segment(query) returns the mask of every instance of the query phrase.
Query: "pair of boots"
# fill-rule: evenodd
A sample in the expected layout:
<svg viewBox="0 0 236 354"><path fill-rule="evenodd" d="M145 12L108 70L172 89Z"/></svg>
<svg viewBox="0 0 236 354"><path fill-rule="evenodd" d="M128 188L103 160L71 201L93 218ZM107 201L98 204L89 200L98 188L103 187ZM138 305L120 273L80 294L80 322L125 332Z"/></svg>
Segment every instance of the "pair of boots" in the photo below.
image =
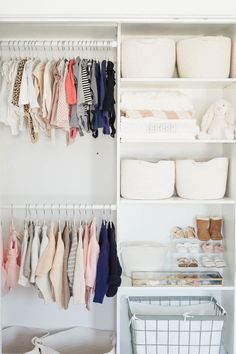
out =
<svg viewBox="0 0 236 354"><path fill-rule="evenodd" d="M211 218L197 218L196 222L197 226L197 233L199 240L203 241L216 240L222 240L222 219L218 217L213 217Z"/></svg>

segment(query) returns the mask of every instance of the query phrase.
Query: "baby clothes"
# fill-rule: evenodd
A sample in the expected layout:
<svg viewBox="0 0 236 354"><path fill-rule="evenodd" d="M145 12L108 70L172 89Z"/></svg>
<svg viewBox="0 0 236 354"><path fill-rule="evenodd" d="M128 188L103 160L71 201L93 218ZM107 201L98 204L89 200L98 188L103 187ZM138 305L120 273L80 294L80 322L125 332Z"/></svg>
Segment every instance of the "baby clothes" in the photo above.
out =
<svg viewBox="0 0 236 354"><path fill-rule="evenodd" d="M1 251L0 249L1 255L1 265L1 288L2 292L5 292L7 290L6 286L7 278L7 274L5 269L3 253L3 246L2 229L2 225L0 222L0 243Z"/></svg>
<svg viewBox="0 0 236 354"><path fill-rule="evenodd" d="M32 245L34 234L34 226L33 222L30 222L29 225L29 235L28 239L27 250L26 252L24 264L23 271L24 276L29 280L30 280L31 272L31 253Z"/></svg>
<svg viewBox="0 0 236 354"><path fill-rule="evenodd" d="M39 258L40 248L40 228L39 224L36 224L34 230L34 235L32 243L31 254L31 270L30 281L33 285L35 282L35 275L38 262Z"/></svg>
<svg viewBox="0 0 236 354"><path fill-rule="evenodd" d="M121 278L122 270L117 253L117 249L115 231L115 227L113 223L109 221L108 232L108 237L110 249L109 254L109 279L108 284L109 282L108 289L105 296L110 297L111 297L115 296L118 290L118 288L121 284Z"/></svg>
<svg viewBox="0 0 236 354"><path fill-rule="evenodd" d="M85 274L86 294L86 305L87 309L90 309L90 298L91 290L96 288L95 287L97 268L97 264L99 256L100 249L96 237L96 220L94 217L91 223L89 233L90 231L90 236L88 248L87 259L86 270Z"/></svg>
<svg viewBox="0 0 236 354"><path fill-rule="evenodd" d="M100 232L99 241L100 251L97 266L96 282L95 291L94 302L103 304L102 303L108 287L109 271L109 254L110 250L108 238L108 232L107 223L103 220Z"/></svg>
<svg viewBox="0 0 236 354"><path fill-rule="evenodd" d="M25 277L24 272L24 267L27 250L29 238L28 222L26 220L24 228L24 233L22 245L21 260L19 276L18 284L23 286L25 287L29 287L30 285L28 277Z"/></svg>
<svg viewBox="0 0 236 354"><path fill-rule="evenodd" d="M35 279L35 282L43 298L44 298L45 304L52 303L53 301L52 293L51 288L51 284L49 278L49 269L48 271L41 275L37 275ZM42 242L41 240L39 259L39 261L45 252L49 244L49 239L47 233L47 229L48 229L47 225L44 224L42 228Z"/></svg>
<svg viewBox="0 0 236 354"><path fill-rule="evenodd" d="M52 285L55 297L55 300L57 304L60 309L63 308L63 298L62 289L63 291L62 283L63 277L62 279L63 271L64 247L64 244L62 238L60 227L59 228L57 237L57 241L55 255L53 261L52 268L50 272L50 278Z"/></svg>
<svg viewBox="0 0 236 354"><path fill-rule="evenodd" d="M80 223L78 235L79 237L78 243L78 246L76 254L76 258L74 276L73 286L73 290L74 302L77 304L84 304L85 302L85 288L84 269L83 248L83 227L81 221Z"/></svg>
<svg viewBox="0 0 236 354"><path fill-rule="evenodd" d="M54 232L54 222L52 221L50 225L48 240L47 246L40 256L36 270L36 275L38 276L42 276L46 274L51 270L55 253L56 244Z"/></svg>
<svg viewBox="0 0 236 354"><path fill-rule="evenodd" d="M63 308L66 309L67 309L69 304L70 298L70 294L69 281L67 272L69 252L70 250L70 232L68 224L68 222L67 221L63 231L63 235L64 249L63 268L63 272L62 276L63 280L62 287L63 287L62 292L63 299L62 297L63 304Z"/></svg>
<svg viewBox="0 0 236 354"><path fill-rule="evenodd" d="M83 250L84 266L84 273L86 273L87 260L88 252L88 247L90 238L89 227L88 229L88 225L86 222L85 226L83 242Z"/></svg>
<svg viewBox="0 0 236 354"><path fill-rule="evenodd" d="M20 248L18 244L18 241L19 235L16 231L13 223L11 223L9 235L8 234L7 249L5 255L5 259L6 281L6 288L10 290L10 289L15 288L18 282L20 269Z"/></svg>
<svg viewBox="0 0 236 354"><path fill-rule="evenodd" d="M76 256L78 245L77 232L75 223L74 222L72 229L72 237L71 246L68 259L68 266L67 270L69 282L70 289L71 288L73 287L74 278L75 264L76 260Z"/></svg>

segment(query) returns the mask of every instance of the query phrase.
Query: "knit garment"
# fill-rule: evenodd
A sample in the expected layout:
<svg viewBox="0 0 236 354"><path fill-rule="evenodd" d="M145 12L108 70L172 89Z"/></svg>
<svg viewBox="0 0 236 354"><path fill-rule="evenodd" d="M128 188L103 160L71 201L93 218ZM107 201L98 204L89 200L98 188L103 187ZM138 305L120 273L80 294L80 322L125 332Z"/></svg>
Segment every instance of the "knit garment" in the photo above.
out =
<svg viewBox="0 0 236 354"><path fill-rule="evenodd" d="M109 273L109 254L110 250L108 238L108 232L107 223L103 220L100 232L99 240L100 252L97 267L96 281L94 301L96 303L102 303L108 287Z"/></svg>
<svg viewBox="0 0 236 354"><path fill-rule="evenodd" d="M78 244L77 234L76 225L74 224L72 228L72 235L71 246L68 259L67 273L68 275L70 289L71 288L73 287L74 278L75 264L76 260L76 256Z"/></svg>
<svg viewBox="0 0 236 354"><path fill-rule="evenodd" d="M68 224L68 222L67 221L63 231L63 235L62 237L64 244L64 249L63 268L63 273L62 278L63 276L63 282L62 287L63 287L62 291L63 297L62 302L63 300L63 308L65 309L69 308L68 307L70 299L70 295L69 282L67 270L68 266L68 260L70 249L70 232Z"/></svg>
<svg viewBox="0 0 236 354"><path fill-rule="evenodd" d="M29 235L27 249L25 257L23 272L24 276L28 279L30 279L31 271L31 253L32 245L34 234L34 226L33 222L30 222L28 228L29 226Z"/></svg>
<svg viewBox="0 0 236 354"><path fill-rule="evenodd" d="M85 286L84 269L83 248L83 228L82 223L80 223L79 230L79 235L78 246L76 254L75 270L74 274L73 291L74 302L77 304L84 304L85 302Z"/></svg>
<svg viewBox="0 0 236 354"><path fill-rule="evenodd" d="M53 301L51 286L51 283L49 277L49 270L48 272L40 276L36 276L35 279L36 286L37 286L40 292L40 296L44 299L45 304L52 303ZM49 239L47 233L47 225L43 225L42 230L42 239L40 247L39 259L41 258L47 248L49 243Z"/></svg>
<svg viewBox="0 0 236 354"><path fill-rule="evenodd" d="M108 288L106 294L107 297L111 297L115 296L118 290L118 288L121 284L121 278L122 270L117 253L117 246L116 241L115 228L114 224L110 222L108 228L108 237L110 249L109 256L109 273Z"/></svg>
<svg viewBox="0 0 236 354"><path fill-rule="evenodd" d="M33 285L35 282L35 275L38 262L39 258L40 246L40 227L37 223L35 226L34 233L34 235L32 243L31 254L31 270L30 281Z"/></svg>
<svg viewBox="0 0 236 354"><path fill-rule="evenodd" d="M63 292L62 294L63 288L62 283L63 277L62 279L63 269L64 249L64 244L62 240L62 237L60 227L58 232L56 250L53 262L51 271L50 272L50 278L52 285L56 302L59 308L63 308Z"/></svg>
<svg viewBox="0 0 236 354"><path fill-rule="evenodd" d="M36 274L37 276L41 276L46 274L51 270L55 253L56 241L55 242L54 227L54 222L52 221L50 225L50 227L48 237L48 241L47 245L45 249L40 256L36 270Z"/></svg>

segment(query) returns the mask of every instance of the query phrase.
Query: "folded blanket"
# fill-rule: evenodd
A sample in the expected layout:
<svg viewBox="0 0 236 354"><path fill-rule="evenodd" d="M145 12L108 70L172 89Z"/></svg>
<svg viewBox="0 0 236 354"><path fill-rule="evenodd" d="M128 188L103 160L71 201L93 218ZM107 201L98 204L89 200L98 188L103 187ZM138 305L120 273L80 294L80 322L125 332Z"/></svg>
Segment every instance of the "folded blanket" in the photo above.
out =
<svg viewBox="0 0 236 354"><path fill-rule="evenodd" d="M163 120L164 119L192 119L193 117L193 112L191 111L160 111L144 109L142 110L128 110L130 109L121 112L124 117L129 118L135 119L142 118L155 118Z"/></svg>

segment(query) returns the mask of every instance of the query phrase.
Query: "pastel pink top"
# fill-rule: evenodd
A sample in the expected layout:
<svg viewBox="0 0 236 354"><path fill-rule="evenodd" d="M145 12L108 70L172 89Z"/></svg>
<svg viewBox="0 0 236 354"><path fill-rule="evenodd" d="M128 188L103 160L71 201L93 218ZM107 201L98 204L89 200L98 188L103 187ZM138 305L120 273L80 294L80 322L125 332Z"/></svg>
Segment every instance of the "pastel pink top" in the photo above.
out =
<svg viewBox="0 0 236 354"><path fill-rule="evenodd" d="M96 220L94 217L90 226L90 238L88 246L87 258L85 276L85 285L93 289L95 288L96 275L97 271L97 264L99 256L100 250L98 242L96 238Z"/></svg>

